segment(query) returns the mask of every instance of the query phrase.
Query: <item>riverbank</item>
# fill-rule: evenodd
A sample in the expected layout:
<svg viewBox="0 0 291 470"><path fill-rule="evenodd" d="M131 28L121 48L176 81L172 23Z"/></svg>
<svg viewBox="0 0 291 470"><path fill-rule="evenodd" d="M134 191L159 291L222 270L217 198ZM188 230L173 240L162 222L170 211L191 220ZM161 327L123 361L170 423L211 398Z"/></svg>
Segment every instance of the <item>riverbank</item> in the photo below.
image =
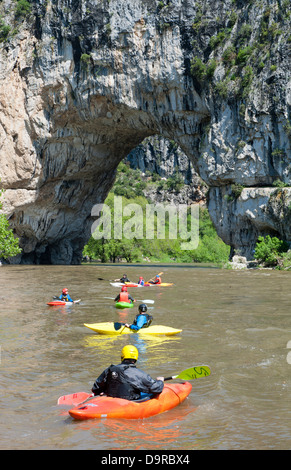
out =
<svg viewBox="0 0 291 470"><path fill-rule="evenodd" d="M242 256L234 256L231 261L230 261L223 267L230 269L238 270L245 269L255 269L278 270L282 270L286 271L291 270L291 263L290 256L291 258L291 253L288 252L285 257L280 258L277 264L273 266L268 265L257 260L256 259L252 260L248 260Z"/></svg>

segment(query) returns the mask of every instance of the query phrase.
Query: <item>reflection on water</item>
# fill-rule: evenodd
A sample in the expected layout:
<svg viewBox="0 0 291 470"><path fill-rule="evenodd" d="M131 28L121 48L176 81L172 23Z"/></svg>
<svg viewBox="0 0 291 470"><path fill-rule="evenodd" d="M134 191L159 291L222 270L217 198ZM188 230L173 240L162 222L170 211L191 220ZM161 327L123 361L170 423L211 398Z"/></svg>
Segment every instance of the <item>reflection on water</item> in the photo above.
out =
<svg viewBox="0 0 291 470"><path fill-rule="evenodd" d="M115 363L120 362L120 352L124 345L129 344L133 344L138 348L139 354L139 368L146 367L159 367L159 365L167 363L171 354L175 355L175 348L182 340L182 338L177 336L170 337L164 336L149 336L145 338L137 334L130 335L130 338L122 336L109 336L96 334L94 335L89 335L84 337L84 347L92 348L100 354L103 352L113 358ZM172 371L170 370L168 375L174 375L177 371Z"/></svg>
<svg viewBox="0 0 291 470"><path fill-rule="evenodd" d="M107 337L90 332L83 324L107 321L132 321L137 312L138 301L133 309L116 310L113 299L119 290L110 285L109 280L123 275L124 267L88 265L83 266L4 266L0 267L1 285L1 305L0 326L1 330L0 397L1 416L0 439L2 449L238 449L289 449L291 445L290 392L291 388L290 353L291 330L290 325L290 287L291 273L274 271L228 271L198 267L144 266L125 267L129 278L136 281L140 275L150 279L157 269L164 272L163 280L176 284L170 288L148 288L142 296L138 290L138 296L154 300L151 310L155 323L183 329L182 333L172 337L142 337L137 334ZM89 391L97 376L110 364L120 362L120 351L129 341L139 349L139 367L154 377L174 375L193 365L209 364L212 371L211 376L192 381L192 393L185 402L171 411L149 419L133 421L111 420L75 421L56 405L59 396L78 391ZM55 295L59 295L63 287L68 287L72 298L82 298L81 303L68 307L49 307L45 304ZM137 297L136 292L131 288L130 293Z"/></svg>
<svg viewBox="0 0 291 470"><path fill-rule="evenodd" d="M168 412L145 420L135 420L107 419L82 421L72 423L76 431L90 433L91 436L106 435L108 440L108 449L115 450L127 450L129 447L129 441L131 450L155 450L164 449L168 446L179 442L179 440L183 435L183 424L187 416L195 411L194 405L182 403L179 408L179 414L174 409ZM95 449L99 447L94 446Z"/></svg>

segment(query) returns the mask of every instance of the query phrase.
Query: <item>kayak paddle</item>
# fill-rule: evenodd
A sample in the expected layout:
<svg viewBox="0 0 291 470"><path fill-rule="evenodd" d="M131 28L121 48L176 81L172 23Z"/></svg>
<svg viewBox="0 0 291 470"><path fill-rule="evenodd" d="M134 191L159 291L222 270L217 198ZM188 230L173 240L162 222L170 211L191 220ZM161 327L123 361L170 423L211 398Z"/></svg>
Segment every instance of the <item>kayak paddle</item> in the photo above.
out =
<svg viewBox="0 0 291 470"><path fill-rule="evenodd" d="M156 275L160 276L164 273L162 272L161 272ZM154 279L152 278L148 281L146 282L148 283Z"/></svg>
<svg viewBox="0 0 291 470"><path fill-rule="evenodd" d="M139 301L145 303L153 304L156 301L149 299L143 299L145 300L140 299L136 299L134 300ZM103 297L106 299L116 300L114 299L116 298L107 297Z"/></svg>
<svg viewBox="0 0 291 470"><path fill-rule="evenodd" d="M185 370L180 373L180 374L164 378L165 381L174 379L178 378L184 380L191 380L202 377L209 376L211 372L209 366L204 365L202 366L195 366Z"/></svg>
<svg viewBox="0 0 291 470"><path fill-rule="evenodd" d="M180 374L164 378L164 381L170 380L178 378L184 380L191 380L196 379L202 377L209 376L211 372L209 366L205 365L200 366L195 366L187 369L181 372ZM93 393L80 392L62 396L58 398L57 405L72 405L76 406L89 398L93 397Z"/></svg>
<svg viewBox="0 0 291 470"><path fill-rule="evenodd" d="M57 300L61 301L59 297L57 296L53 296L53 300ZM78 303L82 300L80 299L73 301L72 303L76 304L74 303ZM65 302L64 300L63 302Z"/></svg>

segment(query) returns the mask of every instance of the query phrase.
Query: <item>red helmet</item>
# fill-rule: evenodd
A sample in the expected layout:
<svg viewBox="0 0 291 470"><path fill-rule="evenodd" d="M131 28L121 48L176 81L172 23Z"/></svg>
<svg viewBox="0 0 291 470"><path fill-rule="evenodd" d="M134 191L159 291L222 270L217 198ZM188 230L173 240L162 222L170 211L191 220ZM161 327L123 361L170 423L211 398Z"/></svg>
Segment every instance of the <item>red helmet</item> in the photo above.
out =
<svg viewBox="0 0 291 470"><path fill-rule="evenodd" d="M125 286L123 286L121 290L121 292L127 292L127 287Z"/></svg>
<svg viewBox="0 0 291 470"><path fill-rule="evenodd" d="M142 278L144 277L139 277L140 280L144 279Z"/></svg>
<svg viewBox="0 0 291 470"><path fill-rule="evenodd" d="M62 291L63 294L67 294L68 293L68 289L66 288L65 287Z"/></svg>

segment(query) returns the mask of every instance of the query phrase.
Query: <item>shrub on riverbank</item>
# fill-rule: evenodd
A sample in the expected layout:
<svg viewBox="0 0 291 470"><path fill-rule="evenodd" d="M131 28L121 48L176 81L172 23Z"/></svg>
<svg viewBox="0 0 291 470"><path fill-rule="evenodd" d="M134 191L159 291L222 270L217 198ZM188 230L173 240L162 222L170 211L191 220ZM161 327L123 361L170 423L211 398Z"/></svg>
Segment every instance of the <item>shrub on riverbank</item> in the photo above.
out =
<svg viewBox="0 0 291 470"><path fill-rule="evenodd" d="M9 222L5 214L0 214L0 258L6 259L10 257L15 256L22 251L19 245L19 239L14 237L13 231L9 228ZM0 190L0 198L4 191L5 190ZM0 211L2 208L2 204L0 200Z"/></svg>
<svg viewBox="0 0 291 470"><path fill-rule="evenodd" d="M286 253L288 249L288 245L285 241L281 240L276 237L272 237L268 235L266 237L260 236L256 245L255 252L255 258L266 267L274 267L283 268L287 263L291 264L291 252Z"/></svg>

